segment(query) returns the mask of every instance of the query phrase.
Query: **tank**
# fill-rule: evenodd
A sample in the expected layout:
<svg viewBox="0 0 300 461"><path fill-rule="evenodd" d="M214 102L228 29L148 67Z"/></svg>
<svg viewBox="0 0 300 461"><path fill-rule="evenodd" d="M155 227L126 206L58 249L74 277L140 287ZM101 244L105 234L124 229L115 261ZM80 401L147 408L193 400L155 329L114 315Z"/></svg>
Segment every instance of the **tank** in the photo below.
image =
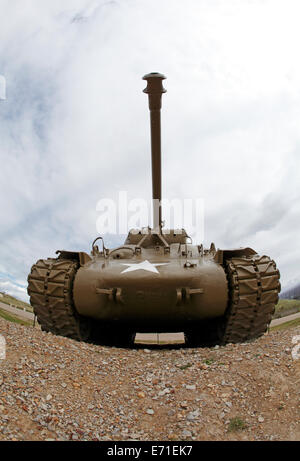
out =
<svg viewBox="0 0 300 461"><path fill-rule="evenodd" d="M191 347L244 342L257 338L267 332L280 292L280 275L275 263L269 256L259 254L249 247L232 249L217 249L213 243L207 250L201 244L193 244L184 229L165 231L162 224L161 193L161 111L164 75L157 73L152 73L145 76L147 87L144 91L148 95L151 121L152 181L153 189L153 228L131 230L123 246L113 249L106 248L103 238L99 237L93 242L91 253L57 250L57 257L39 261L34 264L28 277L28 292L33 309L42 330L77 340L120 347L128 347L134 344L135 333L148 332L184 332L186 345Z"/></svg>

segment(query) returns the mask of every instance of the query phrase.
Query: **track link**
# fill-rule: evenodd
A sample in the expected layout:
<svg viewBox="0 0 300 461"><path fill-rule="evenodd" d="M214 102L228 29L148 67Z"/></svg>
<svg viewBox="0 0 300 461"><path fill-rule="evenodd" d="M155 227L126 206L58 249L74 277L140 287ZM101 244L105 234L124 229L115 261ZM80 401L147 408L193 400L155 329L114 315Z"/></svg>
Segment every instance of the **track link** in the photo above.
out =
<svg viewBox="0 0 300 461"><path fill-rule="evenodd" d="M71 338L80 341L89 341L90 337L90 321L76 312L73 301L73 283L78 267L78 262L74 260L62 259L57 259L39 260L32 268L28 280L28 293L30 297L30 302L32 306L43 331Z"/></svg>
<svg viewBox="0 0 300 461"><path fill-rule="evenodd" d="M226 264L226 269L228 277L229 289L229 303L227 311L225 315L225 323L223 331L222 343L239 343L256 338L264 334L267 330L271 321L278 299L278 295L281 289L279 280L280 274L274 261L267 256L254 255L250 257L240 257L229 259Z"/></svg>

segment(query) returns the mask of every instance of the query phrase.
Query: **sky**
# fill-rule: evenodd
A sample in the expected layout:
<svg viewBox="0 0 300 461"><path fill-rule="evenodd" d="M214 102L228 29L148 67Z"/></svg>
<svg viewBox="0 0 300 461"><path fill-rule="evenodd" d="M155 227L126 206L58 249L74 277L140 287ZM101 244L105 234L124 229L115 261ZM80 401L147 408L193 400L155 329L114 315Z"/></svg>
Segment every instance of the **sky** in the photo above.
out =
<svg viewBox="0 0 300 461"><path fill-rule="evenodd" d="M300 246L299 242L300 210L299 190L300 164L300 62L298 58L300 38L299 17L300 5L297 0L136 0L0 0L0 84L6 82L6 100L0 90L0 151L0 289L27 301L27 276L32 265L40 258L54 257L56 249L90 251L91 243L97 235L97 203L103 198L117 199L119 191L126 191L129 198L151 199L149 112L142 77L148 72L162 72L168 79L163 83L168 92L163 98L162 120L163 198L203 198L205 208L204 243L207 247L213 240L218 248L252 247L259 253L271 256L279 267L283 289L300 280ZM124 241L124 235L106 235L106 246L116 246Z"/></svg>

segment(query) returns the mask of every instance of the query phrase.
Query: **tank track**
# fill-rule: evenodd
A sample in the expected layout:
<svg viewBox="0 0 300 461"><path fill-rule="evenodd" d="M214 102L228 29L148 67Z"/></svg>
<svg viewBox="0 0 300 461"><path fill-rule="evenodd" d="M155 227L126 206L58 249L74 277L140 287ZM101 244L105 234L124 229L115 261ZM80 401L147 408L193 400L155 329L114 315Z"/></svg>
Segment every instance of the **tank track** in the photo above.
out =
<svg viewBox="0 0 300 461"><path fill-rule="evenodd" d="M229 304L225 316L225 322L223 328L221 340L222 344L231 343L238 343L257 338L264 334L268 328L274 313L281 287L279 282L280 274L274 261L267 256L254 255L250 257L238 257L229 259L226 263L226 270L228 278L229 292Z"/></svg>
<svg viewBox="0 0 300 461"><path fill-rule="evenodd" d="M78 261L68 259L58 258L54 259L40 260L32 267L30 275L28 277L28 293L30 297L30 301L42 330L53 334L70 338L78 341L91 342L99 344L122 347L127 347L134 344L135 333L123 329L119 331L116 327L110 329L96 321L79 315L75 308L73 298L73 284L76 273L79 267Z"/></svg>
<svg viewBox="0 0 300 461"><path fill-rule="evenodd" d="M266 332L273 316L281 287L279 282L280 274L274 261L267 256L260 256L256 254L250 257L237 257L226 260L225 267L228 281L229 301L224 317L210 320L200 325L198 330L194 328L185 333L186 343L187 347L208 346L217 344L240 343L252 340L261 336Z"/></svg>
<svg viewBox="0 0 300 461"><path fill-rule="evenodd" d="M90 328L89 321L77 313L75 309L72 297L73 283L75 275L79 265L76 260L58 259L39 260L32 268L28 280L28 293L30 297L30 302L32 306L43 331L71 338L80 341L89 341L90 337Z"/></svg>

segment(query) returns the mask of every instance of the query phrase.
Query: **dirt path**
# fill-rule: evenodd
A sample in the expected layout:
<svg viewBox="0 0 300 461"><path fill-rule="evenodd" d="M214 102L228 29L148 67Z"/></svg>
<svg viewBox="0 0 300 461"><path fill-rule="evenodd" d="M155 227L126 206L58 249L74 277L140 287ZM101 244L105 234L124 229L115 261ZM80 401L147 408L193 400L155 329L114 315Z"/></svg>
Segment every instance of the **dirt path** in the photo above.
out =
<svg viewBox="0 0 300 461"><path fill-rule="evenodd" d="M300 313L297 313L287 316L277 319L274 319L271 323L271 327L272 327L286 323L286 322L294 320L300 318Z"/></svg>
<svg viewBox="0 0 300 461"><path fill-rule="evenodd" d="M27 311L25 311L21 309L16 308L5 303L0 302L0 308L21 318L27 320L32 320L34 319L34 315L31 313Z"/></svg>

